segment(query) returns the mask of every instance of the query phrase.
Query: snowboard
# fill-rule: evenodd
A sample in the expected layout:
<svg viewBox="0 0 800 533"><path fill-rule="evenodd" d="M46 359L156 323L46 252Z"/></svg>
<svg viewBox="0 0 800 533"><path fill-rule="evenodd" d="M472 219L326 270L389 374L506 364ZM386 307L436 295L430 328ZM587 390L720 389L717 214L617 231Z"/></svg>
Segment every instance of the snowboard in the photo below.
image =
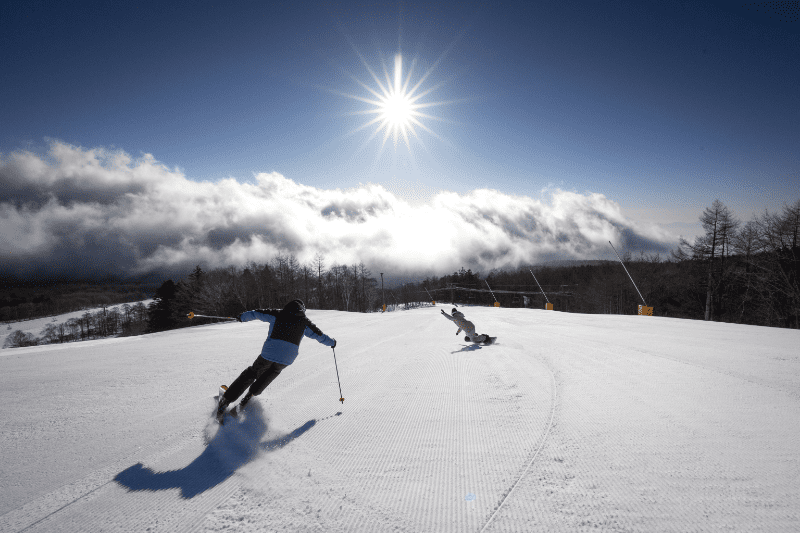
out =
<svg viewBox="0 0 800 533"><path fill-rule="evenodd" d="M484 345L489 345L494 344L497 338L498 337L488 337L488 339L482 342L473 342L473 344ZM470 336L466 336L464 341L471 342L472 342L469 337Z"/></svg>

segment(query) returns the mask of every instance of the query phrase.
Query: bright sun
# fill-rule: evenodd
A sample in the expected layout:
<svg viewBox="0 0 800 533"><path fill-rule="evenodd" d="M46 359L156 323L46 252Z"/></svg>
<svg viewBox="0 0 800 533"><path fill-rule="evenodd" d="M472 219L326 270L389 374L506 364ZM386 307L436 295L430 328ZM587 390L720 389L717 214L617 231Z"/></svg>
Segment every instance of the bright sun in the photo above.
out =
<svg viewBox="0 0 800 533"><path fill-rule="evenodd" d="M394 72L391 76L385 64L383 69L385 77L383 80L361 59L378 87L372 87L356 79L355 81L373 96L367 97L346 94L343 95L370 104L372 108L356 113L373 116L369 121L355 131L359 131L371 127L375 128L369 140L383 132L382 146L391 138L396 146L401 137L407 146L410 146L410 137L417 136L417 129L424 130L434 136L439 137L423 123L421 119L436 119L436 117L423 113L421 109L443 104L443 102L421 102L434 88L420 92L421 86L432 70L428 71L413 87L410 87L414 63L406 76L403 77L403 57L399 53L394 56Z"/></svg>
<svg viewBox="0 0 800 533"><path fill-rule="evenodd" d="M411 126L412 119L415 119L415 110L414 99L406 91L408 86L403 86L402 81L402 56L398 53L395 57L394 83L389 91L384 90L384 94L380 98L380 120L384 122L389 129L403 131Z"/></svg>
<svg viewBox="0 0 800 533"><path fill-rule="evenodd" d="M384 100L381 105L381 119L387 122L391 128L404 128L410 126L414 111L413 101L405 94L399 94L395 93Z"/></svg>

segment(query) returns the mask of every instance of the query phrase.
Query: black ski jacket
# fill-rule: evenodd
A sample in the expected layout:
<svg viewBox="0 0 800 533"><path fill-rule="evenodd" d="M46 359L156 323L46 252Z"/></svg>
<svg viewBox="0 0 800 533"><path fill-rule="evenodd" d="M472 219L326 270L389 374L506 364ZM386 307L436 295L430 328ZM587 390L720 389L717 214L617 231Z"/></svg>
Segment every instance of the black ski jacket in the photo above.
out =
<svg viewBox="0 0 800 533"><path fill-rule="evenodd" d="M304 315L297 315L278 309L263 309L248 311L239 316L242 322L258 320L270 323L270 333L263 346L261 356L265 359L286 365L291 364L297 357L301 340L305 336L314 339L327 346L334 346L336 341L322 332L319 328Z"/></svg>

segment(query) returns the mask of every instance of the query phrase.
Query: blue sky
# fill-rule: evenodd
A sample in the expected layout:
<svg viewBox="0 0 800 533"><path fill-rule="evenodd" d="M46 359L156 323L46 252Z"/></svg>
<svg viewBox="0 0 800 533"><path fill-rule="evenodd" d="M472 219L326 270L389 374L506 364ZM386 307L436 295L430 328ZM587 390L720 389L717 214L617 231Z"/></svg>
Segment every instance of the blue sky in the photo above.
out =
<svg viewBox="0 0 800 533"><path fill-rule="evenodd" d="M793 2L478 2L370 3L296 2L286 6L260 2L92 3L15 2L0 7L0 148L6 184L35 179L18 168L20 154L32 156L55 172L65 172L52 152L55 142L83 153L123 153L130 156L129 171L147 154L190 182L220 183L230 177L240 184L258 186L260 173L278 173L299 187L349 191L374 183L411 206L432 205L441 192L489 198L476 190L489 189L554 208L559 194L600 195L620 208L624 219L640 228L654 224L672 237L648 229L647 239L668 244L677 235L693 236L701 210L719 197L742 219L797 199L800 180L800 68L800 23ZM391 78L398 52L411 86L422 80L417 93L427 115L406 141L385 141L375 126L359 129L369 120L366 87L378 88L370 69L384 81L384 67ZM20 206L16 184L0 201ZM37 184L39 192L66 206L65 199Z"/></svg>

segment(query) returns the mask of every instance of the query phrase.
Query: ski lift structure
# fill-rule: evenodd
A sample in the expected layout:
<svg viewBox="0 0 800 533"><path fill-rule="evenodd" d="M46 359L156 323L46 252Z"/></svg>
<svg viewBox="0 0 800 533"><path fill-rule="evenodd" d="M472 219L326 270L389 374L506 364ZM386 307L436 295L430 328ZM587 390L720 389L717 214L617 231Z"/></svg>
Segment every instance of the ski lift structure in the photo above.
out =
<svg viewBox="0 0 800 533"><path fill-rule="evenodd" d="M491 305L501 307L500 299L506 302L510 301L512 306L523 301L533 301L540 297L544 297L543 308L553 310L555 305L548 299L548 295L561 298L574 296L572 289L573 285L567 285L553 286L546 294L537 281L537 287L529 289L527 287L515 290L492 288L486 282L486 288L479 288L458 285L451 283L446 288L426 289L434 294L443 291L446 296L437 299L444 302L449 296L449 300L452 304L477 305L482 292L491 298ZM484 303L487 297L483 297ZM564 300L560 301L566 304Z"/></svg>
<svg viewBox="0 0 800 533"><path fill-rule="evenodd" d="M467 297L468 305L476 305L477 303L476 296L475 292L471 291L467 292Z"/></svg>

